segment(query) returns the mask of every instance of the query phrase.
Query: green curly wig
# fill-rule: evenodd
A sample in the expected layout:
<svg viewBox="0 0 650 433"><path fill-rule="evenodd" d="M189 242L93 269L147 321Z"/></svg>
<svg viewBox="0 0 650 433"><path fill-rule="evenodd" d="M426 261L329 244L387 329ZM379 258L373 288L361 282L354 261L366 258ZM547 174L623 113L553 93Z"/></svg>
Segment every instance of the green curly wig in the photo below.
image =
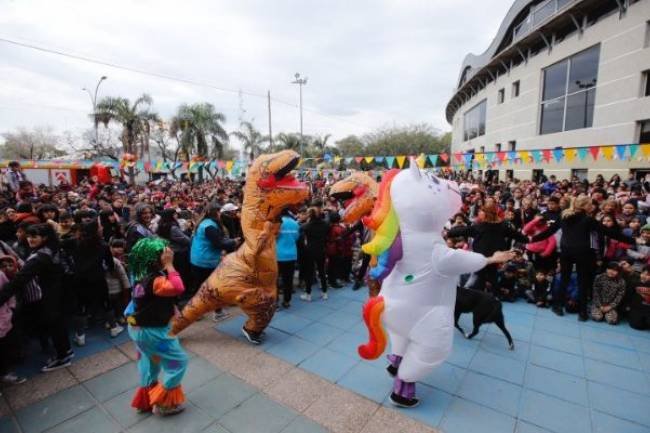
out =
<svg viewBox="0 0 650 433"><path fill-rule="evenodd" d="M156 269L152 266L160 263L160 257L163 251L168 245L168 241L159 237L150 237L141 239L134 245L129 254L129 263L130 269L136 280L140 280Z"/></svg>

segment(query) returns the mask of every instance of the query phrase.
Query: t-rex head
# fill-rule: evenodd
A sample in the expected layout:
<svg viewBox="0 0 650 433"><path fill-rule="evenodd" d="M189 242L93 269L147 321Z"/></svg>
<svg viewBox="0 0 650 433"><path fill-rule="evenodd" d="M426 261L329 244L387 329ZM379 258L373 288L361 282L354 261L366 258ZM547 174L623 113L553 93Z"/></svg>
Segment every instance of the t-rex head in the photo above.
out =
<svg viewBox="0 0 650 433"><path fill-rule="evenodd" d="M268 221L276 220L283 209L288 206L300 204L309 198L309 189L307 185L295 179L290 173L298 164L300 159L299 155L291 150L286 150L275 153L260 155L253 163L248 172L244 193L243 211L250 210L255 217Z"/></svg>
<svg viewBox="0 0 650 433"><path fill-rule="evenodd" d="M377 194L378 185L370 176L362 172L355 172L344 179L337 182L332 186L329 193L331 197L344 201L345 207L344 213L341 220L346 223L354 223L359 220L364 216L370 214L373 208Z"/></svg>

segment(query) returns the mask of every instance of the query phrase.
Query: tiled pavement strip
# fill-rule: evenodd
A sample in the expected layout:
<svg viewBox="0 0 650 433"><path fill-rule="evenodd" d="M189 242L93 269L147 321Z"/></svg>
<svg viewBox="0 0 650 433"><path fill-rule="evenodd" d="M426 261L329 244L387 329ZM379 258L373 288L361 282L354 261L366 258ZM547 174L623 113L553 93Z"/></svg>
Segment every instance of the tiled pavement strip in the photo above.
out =
<svg viewBox="0 0 650 433"><path fill-rule="evenodd" d="M79 352L87 357L77 360L70 369L37 375L24 385L5 389L0 405L0 432L160 432L316 432L323 431L377 433L390 432L432 432L436 427L448 433L474 432L561 433L567 432L622 433L650 432L650 333L634 331L624 324L616 327L590 322L579 324L572 315L557 319L552 313L521 303L504 305L506 323L516 341L515 352L505 350L505 339L494 326L484 326L475 340L467 341L456 335L452 356L418 387L423 404L412 410L394 410L385 402L392 383L383 371L384 361L359 361L355 348L366 336L359 312L367 291L353 292L348 288L331 292L329 301L305 303L296 298L290 310L278 312L268 330L265 343L259 349L244 342L239 331L244 319L240 315L220 324L215 332L209 319L196 323L182 334L184 347L194 355L184 385L190 402L186 413L170 419L136 415L127 407L135 381L132 345L123 337L117 340L94 337L94 342ZM471 315L462 318L464 328L470 329Z"/></svg>

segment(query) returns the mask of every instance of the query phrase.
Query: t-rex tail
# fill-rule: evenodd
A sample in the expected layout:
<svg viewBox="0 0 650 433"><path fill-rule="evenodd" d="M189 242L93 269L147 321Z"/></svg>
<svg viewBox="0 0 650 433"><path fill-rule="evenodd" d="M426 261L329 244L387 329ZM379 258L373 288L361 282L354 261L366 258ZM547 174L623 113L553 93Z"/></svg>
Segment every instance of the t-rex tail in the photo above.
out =
<svg viewBox="0 0 650 433"><path fill-rule="evenodd" d="M367 344L358 346L358 353L363 359L372 360L377 359L385 350L387 343L387 338L381 320L381 316L384 310L385 305L383 296L378 296L369 299L363 307L363 318L369 332L369 340Z"/></svg>
<svg viewBox="0 0 650 433"><path fill-rule="evenodd" d="M206 312L213 311L221 304L214 293L214 289L210 288L207 279L201 286L198 291L185 306L182 311L173 318L171 324L171 335L176 335L190 325L201 318Z"/></svg>

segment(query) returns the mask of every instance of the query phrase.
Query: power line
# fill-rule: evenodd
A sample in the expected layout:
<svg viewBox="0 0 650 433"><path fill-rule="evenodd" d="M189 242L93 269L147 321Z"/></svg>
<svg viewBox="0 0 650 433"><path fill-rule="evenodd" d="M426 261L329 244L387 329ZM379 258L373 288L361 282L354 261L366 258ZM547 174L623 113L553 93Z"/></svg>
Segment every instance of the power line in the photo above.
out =
<svg viewBox="0 0 650 433"><path fill-rule="evenodd" d="M96 64L139 74L201 87L204 87L226 93L238 94L240 93L249 96L266 100L267 94L260 94L239 89L230 89L203 82L145 70L128 66L121 65L114 63L81 55L71 53L56 49L49 48L31 43L22 42L0 36L0 42L4 42L13 45L38 51L61 56L77 60ZM304 110L320 116L355 126L359 128L373 129L365 125L362 125L334 116L329 115L307 108L303 108ZM294 108L299 108L297 104L285 101L280 99L272 98L272 101Z"/></svg>

